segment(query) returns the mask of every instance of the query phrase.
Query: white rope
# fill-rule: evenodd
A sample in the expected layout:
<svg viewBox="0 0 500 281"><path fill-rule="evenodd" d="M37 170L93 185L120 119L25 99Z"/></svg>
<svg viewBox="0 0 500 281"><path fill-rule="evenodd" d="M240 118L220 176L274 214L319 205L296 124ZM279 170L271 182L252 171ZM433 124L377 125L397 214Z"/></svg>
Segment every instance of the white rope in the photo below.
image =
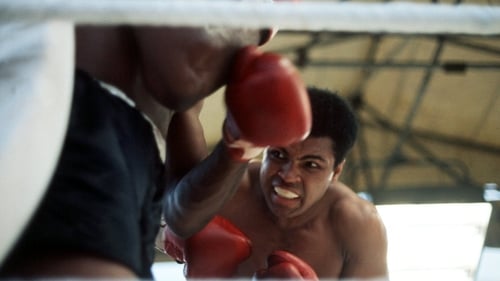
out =
<svg viewBox="0 0 500 281"><path fill-rule="evenodd" d="M232 1L228 0L216 1L121 0L0 0L0 20L37 20L56 19L88 24L130 24L198 26L207 25L221 25L233 27L245 27L258 28L277 26L282 30L313 31L327 30L332 31L378 33L376 32L426 34L461 34L494 35L500 34L500 6L491 6L464 4L458 5L399 2L379 3L327 2L281 2L267 3L251 1Z"/></svg>

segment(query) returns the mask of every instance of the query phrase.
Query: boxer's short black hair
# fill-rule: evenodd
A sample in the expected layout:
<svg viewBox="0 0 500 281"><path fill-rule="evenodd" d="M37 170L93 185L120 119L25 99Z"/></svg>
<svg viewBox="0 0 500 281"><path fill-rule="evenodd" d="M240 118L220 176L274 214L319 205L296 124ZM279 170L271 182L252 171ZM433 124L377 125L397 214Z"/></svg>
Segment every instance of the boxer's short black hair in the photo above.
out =
<svg viewBox="0 0 500 281"><path fill-rule="evenodd" d="M329 137L333 142L333 150L335 158L335 166L341 163L345 158L347 154L354 144L357 136L358 124L355 114L350 104L343 98L336 93L325 89L321 89L314 87L307 87L312 109L313 122L310 136L315 137Z"/></svg>

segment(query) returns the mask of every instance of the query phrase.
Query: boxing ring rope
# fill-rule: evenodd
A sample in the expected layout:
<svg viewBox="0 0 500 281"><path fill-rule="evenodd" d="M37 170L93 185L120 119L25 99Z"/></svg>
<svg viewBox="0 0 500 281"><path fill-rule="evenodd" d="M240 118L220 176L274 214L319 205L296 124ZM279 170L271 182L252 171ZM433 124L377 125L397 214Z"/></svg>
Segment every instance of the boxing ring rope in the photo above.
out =
<svg viewBox="0 0 500 281"><path fill-rule="evenodd" d="M495 6L464 4L457 5L402 2L376 3L330 2L304 2L235 1L228 0L212 1L124 0L102 0L98 1L78 0L0 0L0 20L46 20L53 19L85 24L128 24L201 26L208 25L221 25L233 27L241 27L260 28L272 26L278 26L281 30L330 31L348 32L438 34L457 34L496 35L500 34L500 7Z"/></svg>

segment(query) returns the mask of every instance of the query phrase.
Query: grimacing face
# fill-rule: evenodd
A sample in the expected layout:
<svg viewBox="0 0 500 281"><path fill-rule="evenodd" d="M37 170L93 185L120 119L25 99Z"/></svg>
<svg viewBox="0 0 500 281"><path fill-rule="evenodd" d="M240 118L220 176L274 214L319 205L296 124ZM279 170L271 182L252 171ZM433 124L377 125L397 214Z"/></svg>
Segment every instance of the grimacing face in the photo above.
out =
<svg viewBox="0 0 500 281"><path fill-rule="evenodd" d="M332 140L327 137L310 137L303 141L286 147L269 147L265 153L260 172L260 185L268 207L273 214L280 218L292 218L305 213L317 202L321 199L332 182L337 179L340 173L341 169L334 168L334 154L332 150Z"/></svg>

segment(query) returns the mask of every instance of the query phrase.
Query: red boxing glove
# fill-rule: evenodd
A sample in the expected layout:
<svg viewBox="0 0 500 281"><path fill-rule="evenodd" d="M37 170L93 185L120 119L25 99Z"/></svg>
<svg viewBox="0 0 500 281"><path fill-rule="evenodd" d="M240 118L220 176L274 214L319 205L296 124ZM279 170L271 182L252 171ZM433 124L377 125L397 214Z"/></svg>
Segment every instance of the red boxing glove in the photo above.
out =
<svg viewBox="0 0 500 281"><path fill-rule="evenodd" d="M261 269L256 272L253 279L284 279L307 280L312 280L316 281L319 280L316 274L312 268L305 262L296 256L288 252L280 250L275 250L268 258L268 267L265 269Z"/></svg>
<svg viewBox="0 0 500 281"><path fill-rule="evenodd" d="M181 263L185 263L186 261L184 253L185 244L185 240L181 239L166 226L163 232L163 236L164 252L174 259L176 262Z"/></svg>
<svg viewBox="0 0 500 281"><path fill-rule="evenodd" d="M167 226L165 229L165 251L173 258L181 263L185 263L184 274L187 278L229 278L233 276L239 264L250 256L251 250L251 244L249 239L239 229L226 219L217 215L209 224L199 232L191 237L185 240L178 238Z"/></svg>
<svg viewBox="0 0 500 281"><path fill-rule="evenodd" d="M271 145L276 146L285 146L303 140L309 133L312 125L311 109L306 87L300 77L298 71L288 59L272 53L264 53L254 46L249 46L244 48L237 54L231 78L226 87L225 100L228 111L223 129L224 141L231 151L233 158L237 160L246 161L259 154L263 147Z"/></svg>

